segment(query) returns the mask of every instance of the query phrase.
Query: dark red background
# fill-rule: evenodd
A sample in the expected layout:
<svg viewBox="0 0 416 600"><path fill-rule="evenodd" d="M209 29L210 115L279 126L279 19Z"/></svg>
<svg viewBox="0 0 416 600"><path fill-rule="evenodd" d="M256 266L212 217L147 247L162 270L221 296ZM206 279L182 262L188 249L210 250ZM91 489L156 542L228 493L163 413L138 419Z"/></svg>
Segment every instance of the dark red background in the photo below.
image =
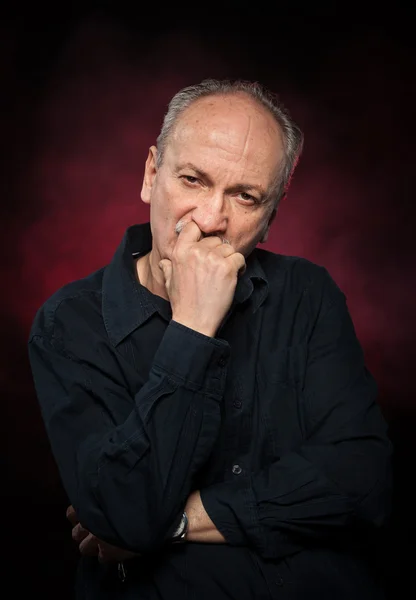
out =
<svg viewBox="0 0 416 600"><path fill-rule="evenodd" d="M395 488L394 511L385 546L380 547L380 562L391 598L398 598L407 585L412 586L415 532L413 503L416 409L414 398L415 321L414 216L415 151L415 57L410 12L389 12L361 3L334 10L325 7L311 15L279 3L245 5L237 2L147 7L147 17L130 3L85 3L79 4L19 6L2 21L2 85L0 125L3 154L1 182L2 268L1 376L5 446L2 485L2 528L6 535L2 547L9 580L14 587L42 592L42 598L68 598L76 557L65 518L66 501L47 442L33 388L26 352L27 333L37 308L58 287L108 263L127 226L148 219L148 210L140 201L141 178L148 147L154 142L169 98L179 88L210 76L257 79L278 92L306 134L305 150L287 199L283 202L266 248L282 253L300 255L326 266L345 292L369 366L379 383L381 407L390 424L395 450ZM271 6L278 8L272 19Z"/></svg>

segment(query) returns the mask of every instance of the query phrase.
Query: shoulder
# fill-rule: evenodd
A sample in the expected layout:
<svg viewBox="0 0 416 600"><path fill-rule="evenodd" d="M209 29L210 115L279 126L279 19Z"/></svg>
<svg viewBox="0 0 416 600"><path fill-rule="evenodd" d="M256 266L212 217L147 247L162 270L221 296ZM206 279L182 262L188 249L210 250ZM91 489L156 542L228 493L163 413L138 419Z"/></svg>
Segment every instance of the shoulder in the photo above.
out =
<svg viewBox="0 0 416 600"><path fill-rule="evenodd" d="M303 257L278 254L262 249L256 249L257 258L261 266L270 285L277 281L292 289L292 290L301 292L306 290L319 292L323 288L327 286L333 286L338 287L333 278L325 266L313 262Z"/></svg>
<svg viewBox="0 0 416 600"><path fill-rule="evenodd" d="M63 315L68 315L71 313L74 318L81 317L83 313L92 311L101 313L102 280L106 266L87 276L73 281L66 284L53 293L40 307L37 311L33 320L29 336L29 340L36 336L40 336L53 337L57 323Z"/></svg>
<svg viewBox="0 0 416 600"><path fill-rule="evenodd" d="M346 331L350 331L351 318L346 296L329 271L326 267L299 256L288 256L262 251L259 257L259 261L267 278L269 287L268 304L270 310L277 311L277 314L284 315L284 321L294 329L300 329L308 339L319 323L323 331L330 331L334 334L342 328Z"/></svg>
<svg viewBox="0 0 416 600"><path fill-rule="evenodd" d="M336 305L344 312L346 307L346 296L327 268L303 257L297 256L282 255L261 249L256 249L258 260L263 270L267 280L272 299L283 295L289 303L298 303L302 297L306 302L310 314L326 313L330 308Z"/></svg>

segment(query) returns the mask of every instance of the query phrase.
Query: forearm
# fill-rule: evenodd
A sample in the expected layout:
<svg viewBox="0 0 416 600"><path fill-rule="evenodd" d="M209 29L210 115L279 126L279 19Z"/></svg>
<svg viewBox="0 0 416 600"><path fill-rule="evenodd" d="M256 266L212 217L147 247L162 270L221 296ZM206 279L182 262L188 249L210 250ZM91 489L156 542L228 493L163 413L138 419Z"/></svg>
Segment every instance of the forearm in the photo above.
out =
<svg viewBox="0 0 416 600"><path fill-rule="evenodd" d="M211 543L225 543L226 541L223 535L218 530L204 508L199 491L194 491L189 497L185 509L188 519L188 532L186 538L188 542Z"/></svg>
<svg viewBox="0 0 416 600"><path fill-rule="evenodd" d="M220 427L220 408L225 380L228 349L226 343L208 339L177 324L168 327L154 359L149 378L132 398L128 389L111 374L107 375L97 366L85 366L82 355L77 360L67 358L66 353L51 340L38 336L32 340L31 357L46 419L48 432L55 458L59 466L65 488L83 526L99 538L110 544L141 553L152 551L163 544L192 487L192 477L208 458ZM67 406L74 409L68 413Z"/></svg>
<svg viewBox="0 0 416 600"><path fill-rule="evenodd" d="M367 535L385 521L389 511L390 480L389 467L389 447L375 442L364 442L357 447L349 448L340 444L333 448L327 445L311 445L285 455L278 461L247 477L232 481L221 482L201 490L203 504L207 513L232 546L252 546L262 558L278 559L302 549L309 543L326 543L330 538L348 543L352 536L359 536L365 524Z"/></svg>

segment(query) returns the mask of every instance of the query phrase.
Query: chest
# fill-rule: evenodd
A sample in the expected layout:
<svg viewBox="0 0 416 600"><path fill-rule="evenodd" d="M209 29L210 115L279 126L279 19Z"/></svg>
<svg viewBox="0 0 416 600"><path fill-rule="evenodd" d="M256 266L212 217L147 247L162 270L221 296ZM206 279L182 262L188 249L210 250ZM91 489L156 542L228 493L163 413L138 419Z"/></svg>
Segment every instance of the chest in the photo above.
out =
<svg viewBox="0 0 416 600"><path fill-rule="evenodd" d="M217 337L228 342L231 354L227 372L226 386L221 409L221 426L216 444L205 468L200 474L201 484L207 485L212 482L227 479L241 473L248 474L278 459L284 453L297 446L305 438L306 424L306 410L303 388L308 356L308 339L311 329L311 320L308 310L307 299L301 295L285 296L280 301L266 302L254 312L250 306L238 306L218 331ZM136 331L123 345L120 350L129 363L129 384L133 394L137 392L147 379L154 355L165 331L167 324L162 318Z"/></svg>
<svg viewBox="0 0 416 600"><path fill-rule="evenodd" d="M306 307L292 304L290 311L278 306L273 307L267 306L254 313L238 312L224 326L218 334L230 343L231 355L222 410L222 425L219 437L206 472L207 484L217 479L225 480L239 473L249 474L272 462L301 443L306 434L306 413L304 383L308 357L308 337L310 330L310 321Z"/></svg>

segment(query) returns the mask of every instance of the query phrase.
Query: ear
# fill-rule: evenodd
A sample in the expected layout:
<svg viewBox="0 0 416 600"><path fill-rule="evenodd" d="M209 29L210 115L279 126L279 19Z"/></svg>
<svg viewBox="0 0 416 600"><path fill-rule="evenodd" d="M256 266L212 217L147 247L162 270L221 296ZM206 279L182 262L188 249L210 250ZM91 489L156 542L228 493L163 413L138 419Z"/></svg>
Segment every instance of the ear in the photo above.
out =
<svg viewBox="0 0 416 600"><path fill-rule="evenodd" d="M141 198L144 203L150 204L151 196L151 192L154 181L157 171L156 161L157 159L157 148L154 146L150 146L148 156L145 165L144 175L143 180L141 194Z"/></svg>
<svg viewBox="0 0 416 600"><path fill-rule="evenodd" d="M267 242L269 232L271 225L275 218L277 213L277 207L273 209L268 221L268 222L263 235L261 239L260 238L260 243L263 243Z"/></svg>

